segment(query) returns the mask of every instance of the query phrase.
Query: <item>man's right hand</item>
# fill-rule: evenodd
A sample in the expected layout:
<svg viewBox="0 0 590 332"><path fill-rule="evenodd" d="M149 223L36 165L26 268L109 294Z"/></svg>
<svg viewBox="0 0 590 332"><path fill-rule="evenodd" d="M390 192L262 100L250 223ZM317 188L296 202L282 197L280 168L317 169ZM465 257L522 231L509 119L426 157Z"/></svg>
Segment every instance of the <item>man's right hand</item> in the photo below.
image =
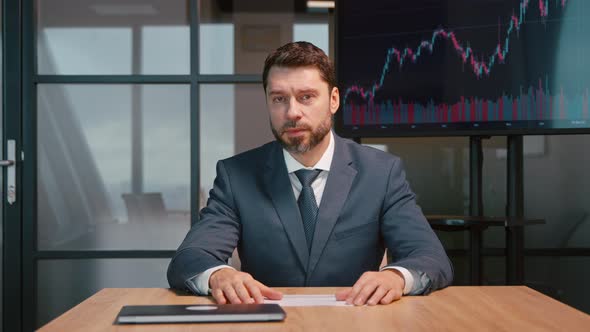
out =
<svg viewBox="0 0 590 332"><path fill-rule="evenodd" d="M230 303L234 304L249 303L264 303L264 297L274 300L280 300L282 297L282 293L268 287L254 279L250 274L232 269L228 268L224 268L214 272L210 277L209 282L212 295L218 304L223 304Z"/></svg>

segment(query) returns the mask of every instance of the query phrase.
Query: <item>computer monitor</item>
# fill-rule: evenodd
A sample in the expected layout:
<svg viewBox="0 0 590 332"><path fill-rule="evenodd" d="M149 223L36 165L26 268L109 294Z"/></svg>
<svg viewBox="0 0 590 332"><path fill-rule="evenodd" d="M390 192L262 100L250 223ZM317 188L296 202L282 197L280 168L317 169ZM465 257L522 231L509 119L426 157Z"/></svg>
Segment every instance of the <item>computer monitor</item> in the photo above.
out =
<svg viewBox="0 0 590 332"><path fill-rule="evenodd" d="M366 0L362 1L339 1L336 10L336 65L342 105L336 116L336 131L348 137L490 135L590 133L589 95L590 81L590 2L583 0L431 0L399 1Z"/></svg>

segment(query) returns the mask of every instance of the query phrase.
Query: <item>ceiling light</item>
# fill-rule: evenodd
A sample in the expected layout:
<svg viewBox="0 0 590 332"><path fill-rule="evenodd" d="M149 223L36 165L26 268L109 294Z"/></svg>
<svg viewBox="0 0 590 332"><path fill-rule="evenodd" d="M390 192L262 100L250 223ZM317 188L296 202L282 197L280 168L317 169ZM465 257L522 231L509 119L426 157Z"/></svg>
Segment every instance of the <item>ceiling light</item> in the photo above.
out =
<svg viewBox="0 0 590 332"><path fill-rule="evenodd" d="M89 7L97 14L103 16L118 16L137 15L141 15L148 16L155 15L159 12L151 5L145 4L96 4Z"/></svg>
<svg viewBox="0 0 590 332"><path fill-rule="evenodd" d="M335 1L307 1L307 7L311 9L311 8L316 9L334 9L335 7Z"/></svg>

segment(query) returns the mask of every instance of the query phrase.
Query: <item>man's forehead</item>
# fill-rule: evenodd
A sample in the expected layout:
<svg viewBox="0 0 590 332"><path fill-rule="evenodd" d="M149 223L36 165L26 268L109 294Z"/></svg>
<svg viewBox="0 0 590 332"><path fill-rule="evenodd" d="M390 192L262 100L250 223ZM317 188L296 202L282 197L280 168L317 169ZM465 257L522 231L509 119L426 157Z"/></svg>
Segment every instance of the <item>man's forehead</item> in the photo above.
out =
<svg viewBox="0 0 590 332"><path fill-rule="evenodd" d="M268 84L268 90L283 89L291 89L295 88L299 90L309 90L316 89L329 85L322 78L318 69L312 66L300 67L285 67L273 66L269 72L267 84Z"/></svg>
<svg viewBox="0 0 590 332"><path fill-rule="evenodd" d="M269 76L268 74L269 80L273 76L277 77L278 76L301 76L316 77L321 79L321 74L319 69L313 66L299 66L295 67L287 66L278 66L274 65L269 71Z"/></svg>

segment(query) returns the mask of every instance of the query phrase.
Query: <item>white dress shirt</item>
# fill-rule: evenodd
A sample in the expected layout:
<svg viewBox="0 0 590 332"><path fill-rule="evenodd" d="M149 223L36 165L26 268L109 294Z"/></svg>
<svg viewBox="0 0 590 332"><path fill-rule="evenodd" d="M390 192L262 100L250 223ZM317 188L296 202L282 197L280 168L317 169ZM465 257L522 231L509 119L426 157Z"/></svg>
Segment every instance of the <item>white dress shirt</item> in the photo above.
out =
<svg viewBox="0 0 590 332"><path fill-rule="evenodd" d="M332 132L330 132L330 141L326 150L318 162L312 167L306 167L300 163L287 151L283 149L283 155L296 201L301 193L302 186L299 180L295 174L295 172L301 169L317 169L322 171L311 184L316 200L317 204L319 208L334 155L334 137ZM199 295L206 295L210 293L209 280L212 273L223 268L233 268L227 265L220 265L209 269L197 275L190 280ZM412 274L409 270L403 267L395 266L386 266L380 270L390 269L394 269L400 272L403 276L405 283L403 294L415 293L414 284L414 278Z"/></svg>

